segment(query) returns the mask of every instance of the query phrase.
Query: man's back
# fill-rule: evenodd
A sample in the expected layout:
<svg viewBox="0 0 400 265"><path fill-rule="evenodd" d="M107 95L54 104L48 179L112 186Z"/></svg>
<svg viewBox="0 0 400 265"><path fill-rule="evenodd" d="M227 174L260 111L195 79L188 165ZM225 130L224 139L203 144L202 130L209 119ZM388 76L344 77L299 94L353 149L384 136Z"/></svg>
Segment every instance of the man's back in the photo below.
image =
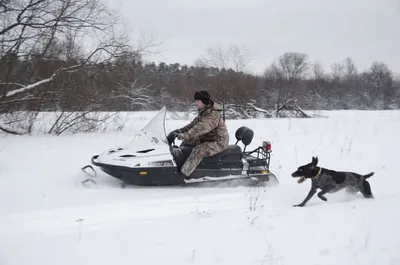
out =
<svg viewBox="0 0 400 265"><path fill-rule="evenodd" d="M220 106L216 103L208 108L204 109L199 115L199 122L205 125L199 127L201 131L198 133L205 132L199 137L201 142L210 141L217 141L222 143L228 141L229 141L229 135L226 124L220 112L222 110Z"/></svg>

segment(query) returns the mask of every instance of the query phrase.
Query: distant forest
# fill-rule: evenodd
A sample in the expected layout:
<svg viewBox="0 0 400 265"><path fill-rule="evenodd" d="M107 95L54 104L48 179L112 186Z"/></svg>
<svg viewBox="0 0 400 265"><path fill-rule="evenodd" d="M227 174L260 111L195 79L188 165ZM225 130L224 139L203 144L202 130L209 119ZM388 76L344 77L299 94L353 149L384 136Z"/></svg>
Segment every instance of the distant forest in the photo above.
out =
<svg viewBox="0 0 400 265"><path fill-rule="evenodd" d="M173 111L187 111L193 108L192 96L195 90L209 90L218 102L225 104L229 118L247 118L262 114L269 118L285 108L299 113L303 110L336 110L340 109L383 110L400 109L400 76L391 71L383 61L372 61L369 70L359 72L351 57L341 58L325 72L321 63L310 60L307 54L296 52L288 52L278 56L274 62L266 62L266 71L259 76L246 71L251 58L245 48L234 44L226 49L219 48L206 50L206 55L189 65L146 62L143 58L148 52L155 52L162 44L152 35L142 34L135 43L120 27L122 23L115 12L102 5L99 0L19 0L7 1L0 2L0 114L3 118L0 129L7 132L7 125L16 122L7 120L13 112L58 111L62 113L73 111L83 112L157 110L164 106Z"/></svg>

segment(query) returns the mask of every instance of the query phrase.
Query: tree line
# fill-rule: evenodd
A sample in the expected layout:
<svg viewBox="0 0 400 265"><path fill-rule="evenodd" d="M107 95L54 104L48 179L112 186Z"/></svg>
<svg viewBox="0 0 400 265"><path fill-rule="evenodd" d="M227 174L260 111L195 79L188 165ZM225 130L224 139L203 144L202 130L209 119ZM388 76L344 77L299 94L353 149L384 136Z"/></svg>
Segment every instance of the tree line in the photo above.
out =
<svg viewBox="0 0 400 265"><path fill-rule="evenodd" d="M3 131L13 131L7 126L17 121L16 114L31 115L32 120L39 111L58 111L64 116L79 111L78 120L84 118L86 114L101 111L113 112L120 111L157 110L165 105L170 110L186 111L193 108L192 97L195 90L209 90L217 101L225 104L231 118L246 118L262 113L271 116L271 111L279 109L293 101L298 108L324 110L349 109L360 109L377 110L398 109L400 105L400 78L382 61L373 61L368 69L360 72L351 58L345 58L330 66L330 71L324 71L321 64L310 60L307 54L296 52L288 52L278 56L274 62L266 62L266 69L262 75L255 75L246 69L252 58L245 48L233 45L225 49L220 48L208 49L205 56L188 65L147 62L143 59L147 52L152 52L161 44L153 35L141 34L136 44L132 46L132 38L121 29L122 24L115 11L109 9L98 0L8 0L0 2L0 113L2 120L0 127Z"/></svg>

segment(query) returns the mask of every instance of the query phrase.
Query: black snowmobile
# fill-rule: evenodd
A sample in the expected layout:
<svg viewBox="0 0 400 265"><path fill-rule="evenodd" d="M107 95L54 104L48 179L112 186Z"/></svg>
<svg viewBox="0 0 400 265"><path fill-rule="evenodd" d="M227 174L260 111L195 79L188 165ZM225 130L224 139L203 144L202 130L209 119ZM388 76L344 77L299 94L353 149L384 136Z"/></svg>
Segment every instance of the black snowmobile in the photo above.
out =
<svg viewBox="0 0 400 265"><path fill-rule="evenodd" d="M189 179L185 179L179 171L191 152L193 146L175 146L175 137L167 138L165 131L165 121L166 109L164 106L159 112L139 133L135 135L133 140L125 145L114 148L92 157L92 165L87 165L81 169L90 176L82 184L95 180L96 172L92 166L96 166L109 175L122 181L122 185L153 186L187 185L206 182L216 184L223 182L240 185L254 185L279 184L278 180L274 174L270 172L271 143L263 140L262 145L251 151L246 151L247 146L252 142L254 132L249 128L242 126L235 132L236 143L229 145L228 149L211 157L204 158L192 174ZM85 170L89 168L95 173L90 174ZM243 151L239 145L239 141L244 145ZM173 150L177 148L181 148L180 153Z"/></svg>

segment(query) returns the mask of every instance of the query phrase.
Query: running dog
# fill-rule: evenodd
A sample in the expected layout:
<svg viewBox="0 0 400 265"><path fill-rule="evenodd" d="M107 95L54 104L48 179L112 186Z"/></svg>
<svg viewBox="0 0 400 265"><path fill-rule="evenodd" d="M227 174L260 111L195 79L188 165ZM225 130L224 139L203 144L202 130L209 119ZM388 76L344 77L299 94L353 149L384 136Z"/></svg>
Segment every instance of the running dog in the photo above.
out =
<svg viewBox="0 0 400 265"><path fill-rule="evenodd" d="M302 207L314 196L318 189L322 190L317 195L322 201L328 201L324 194L329 193L334 193L346 187L347 192L354 194L360 191L365 198L374 198L371 190L370 183L366 179L374 175L374 171L366 175L362 175L351 172L336 171L317 166L318 162L318 157L312 157L312 162L299 167L296 171L291 174L293 178L299 178L298 183L301 183L307 179L311 179L312 183L311 188L306 198L299 204L293 206L298 207Z"/></svg>

